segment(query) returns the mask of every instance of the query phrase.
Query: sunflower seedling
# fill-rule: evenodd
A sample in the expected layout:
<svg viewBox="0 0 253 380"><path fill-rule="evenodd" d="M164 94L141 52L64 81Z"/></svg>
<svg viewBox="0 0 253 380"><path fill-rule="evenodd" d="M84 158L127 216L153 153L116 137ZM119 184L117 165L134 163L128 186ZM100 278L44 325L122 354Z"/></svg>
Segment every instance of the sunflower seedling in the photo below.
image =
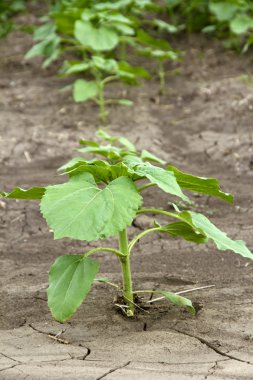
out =
<svg viewBox="0 0 253 380"><path fill-rule="evenodd" d="M150 79L150 75L144 68L131 66L127 62L123 61L119 62L111 58L105 58L93 55L91 58L84 61L65 61L60 72L62 76L66 76L83 73L88 74L93 78L92 80L80 79L76 79L73 84L73 97L76 102L85 102L92 99L99 107L99 117L102 123L106 125L108 116L107 106L111 104L117 104L127 106L132 106L133 102L128 99L108 99L105 95L105 87L113 81L120 81L132 85L138 85L141 78Z"/></svg>
<svg viewBox="0 0 253 380"><path fill-rule="evenodd" d="M55 239L67 238L90 242L114 237L118 239L118 248L99 246L85 252L60 256L52 265L49 273L48 304L54 318L62 323L69 319L82 303L89 292L99 271L99 263L91 257L99 251L117 256L121 267L122 279L122 286L116 287L121 293L124 303L120 305L128 317L134 316L138 307L135 301L135 296L144 292L152 292L152 290L133 290L130 259L136 244L148 234L160 233L174 238L179 237L197 244L201 244L211 240L219 250L230 250L248 259L253 259L253 255L242 240L233 241L202 214L187 210L180 211L176 205L173 211L143 207L143 191L155 185L162 191L186 202L190 200L183 190L187 190L216 197L228 202L233 203L233 196L222 191L217 180L193 176L170 166L149 152L139 151L127 138L111 136L106 132L100 130L97 135L104 141L100 144L95 141L81 140L81 153L99 155L104 159L76 157L59 169L67 178L66 183L41 187L36 187L25 190L18 188L9 193L1 192L1 197L40 200L40 209L49 226L53 230ZM143 231L129 241L127 229L136 217L143 214L162 215L169 220L162 225L154 221L154 226ZM195 309L189 299L164 289L154 291L174 304L183 307L194 315ZM106 278L100 281L111 283Z"/></svg>

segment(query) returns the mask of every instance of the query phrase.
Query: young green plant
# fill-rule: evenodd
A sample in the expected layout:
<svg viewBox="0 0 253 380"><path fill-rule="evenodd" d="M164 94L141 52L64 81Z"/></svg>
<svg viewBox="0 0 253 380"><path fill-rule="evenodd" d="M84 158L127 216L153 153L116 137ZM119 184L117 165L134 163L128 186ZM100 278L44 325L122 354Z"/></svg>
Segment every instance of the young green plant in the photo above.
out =
<svg viewBox="0 0 253 380"><path fill-rule="evenodd" d="M99 118L103 124L107 124L108 113L107 106L111 104L117 104L127 106L132 106L133 102L128 99L111 99L105 96L105 89L107 85L113 81L120 81L132 85L138 85L141 78L150 78L149 73L144 68L131 66L126 62L123 61L119 62L111 58L106 59L102 57L93 55L90 59L86 59L83 61L65 61L61 70L61 75L66 76L83 73L88 74L93 78L92 80L80 79L76 79L73 84L73 97L76 102L85 102L92 99L99 107Z"/></svg>
<svg viewBox="0 0 253 380"><path fill-rule="evenodd" d="M135 296L144 292L154 292L163 296L173 304L187 308L193 315L196 311L189 299L164 289L158 290L134 290L131 269L131 256L136 244L148 234L159 233L173 238L178 237L197 244L205 243L211 239L219 250L230 250L248 259L253 259L253 255L242 240L233 241L202 214L188 210L180 211L176 205L172 211L142 206L144 190L154 186L166 193L177 197L185 202L189 202L189 198L182 190L187 190L216 197L228 202L233 203L233 196L222 191L217 180L193 176L168 165L148 151L138 151L134 145L124 137L110 136L107 132L100 130L97 135L104 143L82 139L80 153L98 155L104 159L76 157L58 170L67 178L64 183L45 187L36 187L25 190L16 187L11 193L1 192L1 197L10 198L40 200L40 210L54 234L55 239L67 238L90 242L114 237L118 239L118 248L99 246L85 252L60 256L51 267L49 273L48 304L54 318L61 323L67 321L84 301L99 271L99 263L91 257L100 251L106 254L113 254L118 258L122 275L122 286L117 286L125 303L121 305L127 316L134 316L139 307ZM143 231L129 241L127 227L131 225L134 219L143 214L159 215L169 220L160 224L154 221L154 226ZM108 279L101 279L101 281L115 286Z"/></svg>
<svg viewBox="0 0 253 380"><path fill-rule="evenodd" d="M148 79L152 77L144 67L137 67L130 64L129 57L136 61L135 56L145 49L145 56L156 60L160 82L161 92L164 92L165 85L164 60L175 60L178 56L170 47L167 41L156 38L156 34L163 32L169 33L176 28L152 16L165 7L159 6L150 0L141 1L125 0L117 0L112 2L83 0L82 2L75 0L64 1L58 0L50 8L48 15L42 19L45 24L35 29L34 38L35 44L27 53L25 57L27 59L42 55L45 59L41 67L47 68L52 62L61 60L63 56L73 58L64 62L59 71L60 76L80 75L84 76L74 80L69 87L73 87L73 97L76 102L85 102L92 99L99 107L99 117L103 124L107 123L108 107L111 103L128 106L133 103L127 99L107 99L106 86L113 81L119 81L129 85L137 85L141 83L140 79ZM156 33L154 37L149 36L149 32Z"/></svg>

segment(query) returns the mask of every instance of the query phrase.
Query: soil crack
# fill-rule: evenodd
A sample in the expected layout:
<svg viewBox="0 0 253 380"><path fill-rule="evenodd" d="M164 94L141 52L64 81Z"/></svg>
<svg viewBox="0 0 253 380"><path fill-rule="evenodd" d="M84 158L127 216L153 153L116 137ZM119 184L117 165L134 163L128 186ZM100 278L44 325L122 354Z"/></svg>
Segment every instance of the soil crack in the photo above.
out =
<svg viewBox="0 0 253 380"><path fill-rule="evenodd" d="M60 336L67 330L62 330L58 333L56 334L52 332L47 332L39 329L35 327L31 324L28 324L28 326L38 333L43 334L56 341L59 343L64 344L69 344L71 343L66 340L60 338Z"/></svg>
<svg viewBox="0 0 253 380"><path fill-rule="evenodd" d="M53 339L62 344L67 344L73 346L78 346L83 348L87 350L87 351L84 355L77 357L73 356L73 358L69 353L69 355L71 359L82 360L86 360L87 357L91 354L91 350L90 348L83 345L82 344L76 345L66 340L60 338L60 335L64 333L66 330L67 329L63 330L56 334L51 332L47 332L39 329L35 327L31 324L29 324L29 327L33 329L35 331L41 334L43 334L52 339ZM65 358L64 360L66 360Z"/></svg>
<svg viewBox="0 0 253 380"><path fill-rule="evenodd" d="M216 361L213 366L209 369L207 375L205 376L205 380L209 378L208 377L213 375L215 372L217 368L219 361Z"/></svg>
<svg viewBox="0 0 253 380"><path fill-rule="evenodd" d="M127 367L131 362L132 361L128 361L128 362L120 366L114 368L110 370L101 376L96 379L96 380L100 380L105 378L108 375L114 372L115 372L120 369Z"/></svg>
<svg viewBox="0 0 253 380"><path fill-rule="evenodd" d="M87 353L83 356L82 360L86 360L86 359L91 353L91 349L88 347L84 347L87 349Z"/></svg>
<svg viewBox="0 0 253 380"><path fill-rule="evenodd" d="M16 363L18 364L13 364L12 366L1 369L0 368L0 372L2 372L16 367L21 365L23 363Z"/></svg>
<svg viewBox="0 0 253 380"><path fill-rule="evenodd" d="M209 342L203 338L200 337L174 328L173 331L175 331L179 333L196 339L201 343L205 345L209 348L216 352L216 353L220 355L228 358L232 360L234 360L248 364L253 365L251 362L243 360L227 353L222 351L214 346Z"/></svg>
<svg viewBox="0 0 253 380"><path fill-rule="evenodd" d="M6 370L11 369L18 366L23 364L22 362L15 359L1 352L0 351L0 355L1 355L6 358L16 363L11 366L1 369L0 368L0 372L2 372Z"/></svg>
<svg viewBox="0 0 253 380"><path fill-rule="evenodd" d="M19 364L23 363L19 361L11 357L10 357L7 355L1 352L0 351L0 355L4 356L6 358Z"/></svg>

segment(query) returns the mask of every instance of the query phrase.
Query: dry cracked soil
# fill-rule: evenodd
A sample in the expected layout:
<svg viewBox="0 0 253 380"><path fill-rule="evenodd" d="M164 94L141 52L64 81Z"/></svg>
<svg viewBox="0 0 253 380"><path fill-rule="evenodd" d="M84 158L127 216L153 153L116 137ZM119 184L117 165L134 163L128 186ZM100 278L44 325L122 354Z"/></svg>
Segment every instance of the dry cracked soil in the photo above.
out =
<svg viewBox="0 0 253 380"><path fill-rule="evenodd" d="M65 325L54 322L47 307L46 294L48 268L59 255L82 252L93 245L66 239L55 241L40 214L38 203L1 199L0 204L0 254L1 268L0 325L0 380L74 380L169 379L188 380L253 379L253 304L252 287L253 265L251 261L229 252L218 252L212 244L198 246L175 239L163 239L159 236L146 237L135 249L132 265L135 288L180 291L200 286L215 285L211 288L193 292L190 297L200 307L196 317L161 302L145 313L139 313L134 320L125 319L114 307L115 291L104 284L95 284L85 303ZM253 249L253 138L252 119L253 107L252 52L245 57L223 49L218 43L194 37L177 42L185 52L185 59L176 67L167 65L167 93L160 98L157 93L158 85L155 79L141 87L127 89L127 96L135 102L131 109L113 106L110 110L110 128L113 133L125 136L183 170L199 175L219 178L223 188L235 195L235 205L228 205L219 200L204 196L193 196L194 204L193 208L207 214L212 221L234 238L246 240L248 247ZM26 187L61 182L61 178L55 176L57 168L73 156L80 137L91 138L99 126L96 107L90 103L74 104L69 93L58 92L67 82L55 76L55 67L42 71L38 61L25 62L23 56L31 44L31 38L16 32L0 42L0 107L1 111L0 132L1 190L8 191L15 186ZM116 258L103 254L97 254L101 267L101 277L108 277L115 282L120 282L119 266ZM146 205L169 208L167 196L151 188L145 191ZM135 220L128 233L133 236L152 222L151 216ZM117 96L126 90L114 84L108 91Z"/></svg>

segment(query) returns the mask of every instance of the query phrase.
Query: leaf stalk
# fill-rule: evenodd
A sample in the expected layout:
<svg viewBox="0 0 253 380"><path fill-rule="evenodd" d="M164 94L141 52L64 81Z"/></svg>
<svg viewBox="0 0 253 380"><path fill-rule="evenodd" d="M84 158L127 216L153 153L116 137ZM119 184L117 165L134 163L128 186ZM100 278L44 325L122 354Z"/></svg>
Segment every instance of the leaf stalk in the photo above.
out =
<svg viewBox="0 0 253 380"><path fill-rule="evenodd" d="M84 254L84 257L87 257L93 254L93 253L101 251L108 252L112 253L116 255L120 258L124 258L126 256L123 253L115 249L111 248L97 247L99 248L95 248L91 250Z"/></svg>

